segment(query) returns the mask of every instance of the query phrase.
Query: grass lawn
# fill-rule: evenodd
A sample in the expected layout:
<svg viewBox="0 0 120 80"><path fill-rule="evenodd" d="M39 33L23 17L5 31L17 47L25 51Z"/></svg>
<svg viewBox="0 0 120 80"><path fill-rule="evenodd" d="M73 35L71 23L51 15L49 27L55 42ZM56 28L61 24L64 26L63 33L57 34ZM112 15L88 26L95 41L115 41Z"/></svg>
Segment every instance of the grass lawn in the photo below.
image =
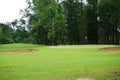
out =
<svg viewBox="0 0 120 80"><path fill-rule="evenodd" d="M35 52L0 52L0 80L75 80L78 78L91 78L95 80L120 80L120 53L118 52L100 52L99 50L100 48L111 47L117 47L119 46L109 45L86 45L66 46L46 46L27 44L7 44L3 45L0 45L0 51L8 50L23 49L36 49L39 51Z"/></svg>

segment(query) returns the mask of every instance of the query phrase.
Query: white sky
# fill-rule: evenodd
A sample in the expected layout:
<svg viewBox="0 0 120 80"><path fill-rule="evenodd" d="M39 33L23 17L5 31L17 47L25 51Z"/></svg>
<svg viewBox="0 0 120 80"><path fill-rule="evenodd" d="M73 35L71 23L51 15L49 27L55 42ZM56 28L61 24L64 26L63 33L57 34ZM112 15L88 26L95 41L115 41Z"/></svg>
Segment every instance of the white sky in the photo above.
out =
<svg viewBox="0 0 120 80"><path fill-rule="evenodd" d="M22 9L23 9L27 6L26 1L27 0L0 0L0 23L4 23L13 21L15 19L19 19L22 15L19 14L21 8ZM87 1L85 0L84 0L82 1Z"/></svg>
<svg viewBox="0 0 120 80"><path fill-rule="evenodd" d="M10 22L14 20L15 19L19 19L21 17L19 13L21 8L22 9L23 9L27 6L26 1L27 0L0 0L0 23Z"/></svg>

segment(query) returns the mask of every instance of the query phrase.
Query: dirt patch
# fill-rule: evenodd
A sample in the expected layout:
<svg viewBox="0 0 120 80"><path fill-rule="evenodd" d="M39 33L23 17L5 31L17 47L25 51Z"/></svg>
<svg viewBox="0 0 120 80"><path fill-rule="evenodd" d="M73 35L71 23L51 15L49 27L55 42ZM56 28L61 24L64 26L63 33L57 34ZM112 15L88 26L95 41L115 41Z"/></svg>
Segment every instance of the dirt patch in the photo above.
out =
<svg viewBox="0 0 120 80"><path fill-rule="evenodd" d="M91 78L77 78L79 79L75 79L78 80L95 80Z"/></svg>
<svg viewBox="0 0 120 80"><path fill-rule="evenodd" d="M104 48L100 49L100 51L105 52L120 52L120 48Z"/></svg>
<svg viewBox="0 0 120 80"><path fill-rule="evenodd" d="M1 52L37 52L37 50L35 49L20 49L18 50L12 50L0 51Z"/></svg>

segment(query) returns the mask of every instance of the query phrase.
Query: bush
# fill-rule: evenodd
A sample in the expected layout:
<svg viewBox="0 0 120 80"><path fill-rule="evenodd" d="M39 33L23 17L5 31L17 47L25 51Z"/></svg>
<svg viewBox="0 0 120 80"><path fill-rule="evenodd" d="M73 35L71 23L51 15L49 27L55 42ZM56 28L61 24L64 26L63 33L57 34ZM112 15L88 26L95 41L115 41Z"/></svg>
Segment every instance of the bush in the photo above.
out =
<svg viewBox="0 0 120 80"><path fill-rule="evenodd" d="M24 39L20 42L25 43L35 43L35 39L32 37L28 37L26 38L22 38Z"/></svg>
<svg viewBox="0 0 120 80"><path fill-rule="evenodd" d="M14 40L11 38L2 37L1 39L0 37L0 43L3 44L14 43Z"/></svg>

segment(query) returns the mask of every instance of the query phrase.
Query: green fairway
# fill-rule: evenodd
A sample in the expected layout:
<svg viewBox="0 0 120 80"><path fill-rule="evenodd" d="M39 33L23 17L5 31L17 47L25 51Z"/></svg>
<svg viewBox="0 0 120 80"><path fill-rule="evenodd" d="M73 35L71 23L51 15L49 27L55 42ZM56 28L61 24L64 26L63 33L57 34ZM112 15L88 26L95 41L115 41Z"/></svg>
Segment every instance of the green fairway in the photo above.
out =
<svg viewBox="0 0 120 80"><path fill-rule="evenodd" d="M109 47L117 47L119 46L109 45L84 45L68 46L70 45L64 46L45 46L41 45L25 44L7 44L3 45L0 45L0 51L10 50L25 49L36 49L39 51L35 52L0 52L0 80L75 80L78 78L91 78L95 80L120 80L120 53L118 52L100 52L99 49Z"/></svg>

